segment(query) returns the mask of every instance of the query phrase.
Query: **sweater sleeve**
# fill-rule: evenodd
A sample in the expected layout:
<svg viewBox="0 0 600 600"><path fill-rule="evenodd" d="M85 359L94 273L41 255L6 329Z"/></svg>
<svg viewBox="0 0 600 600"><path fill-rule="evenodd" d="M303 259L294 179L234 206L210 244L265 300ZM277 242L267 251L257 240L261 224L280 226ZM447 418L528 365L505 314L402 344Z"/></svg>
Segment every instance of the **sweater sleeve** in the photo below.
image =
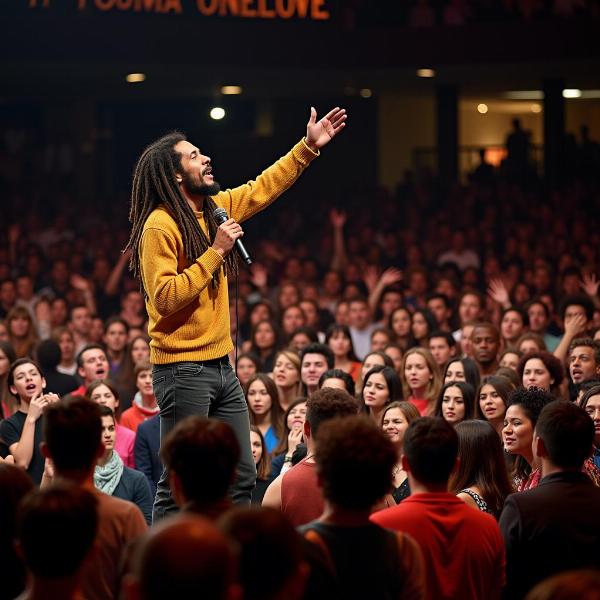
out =
<svg viewBox="0 0 600 600"><path fill-rule="evenodd" d="M228 189L223 193L229 196L219 200L226 206L228 214L233 217L236 221L241 222L249 218L269 205L291 186L298 178L309 164L319 154L313 152L302 139L285 155L265 170L254 180L233 189Z"/></svg>
<svg viewBox="0 0 600 600"><path fill-rule="evenodd" d="M155 228L149 228L144 231L141 241L140 248L142 279L144 287L150 301L160 316L164 317L175 313L190 304L211 281L214 273L223 263L223 259L220 254L210 247L189 267L178 273L178 254L175 240L165 231Z"/></svg>

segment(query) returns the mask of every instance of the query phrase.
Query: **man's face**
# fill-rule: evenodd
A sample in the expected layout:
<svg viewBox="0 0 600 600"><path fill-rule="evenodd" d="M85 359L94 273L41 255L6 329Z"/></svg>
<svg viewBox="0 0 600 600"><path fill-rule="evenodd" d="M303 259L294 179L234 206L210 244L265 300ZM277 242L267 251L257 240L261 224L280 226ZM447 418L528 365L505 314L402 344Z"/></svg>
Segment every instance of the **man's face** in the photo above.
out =
<svg viewBox="0 0 600 600"><path fill-rule="evenodd" d="M73 310L71 316L72 327L75 332L82 336L88 336L92 322L91 317L89 310L85 307L79 307L74 309Z"/></svg>
<svg viewBox="0 0 600 600"><path fill-rule="evenodd" d="M301 368L301 381L308 387L315 388L318 384L319 378L328 368L326 357L320 354L314 353L307 353L303 358Z"/></svg>
<svg viewBox="0 0 600 600"><path fill-rule="evenodd" d="M360 330L366 328L369 323L369 312L367 303L354 301L350 303L349 312L349 320L350 326Z"/></svg>
<svg viewBox="0 0 600 600"><path fill-rule="evenodd" d="M188 194L193 196L198 195L203 196L214 195L220 191L220 187L213 177L210 157L201 154L199 149L188 141L184 140L179 142L175 146L175 150L181 154L181 167L183 172L179 176L178 181L182 188Z"/></svg>
<svg viewBox="0 0 600 600"><path fill-rule="evenodd" d="M569 357L569 371L573 382L577 384L592 379L597 378L600 374L600 366L596 362L594 351L593 347L585 346L578 346L573 349Z"/></svg>
<svg viewBox="0 0 600 600"><path fill-rule="evenodd" d="M122 323L116 322L109 326L104 336L104 342L109 350L113 352L121 352L127 343L127 332L125 327Z"/></svg>
<svg viewBox="0 0 600 600"><path fill-rule="evenodd" d="M499 339L497 333L492 329L488 327L480 327L474 327L471 337L474 358L476 362L482 365L488 365L493 363L496 359L499 347Z"/></svg>
<svg viewBox="0 0 600 600"><path fill-rule="evenodd" d="M438 323L442 325L446 322L449 316L449 311L446 306L444 301L440 298L433 298L426 303L428 307L434 315Z"/></svg>
<svg viewBox="0 0 600 600"><path fill-rule="evenodd" d="M462 324L463 323L476 320L478 319L481 311L481 306L479 297L473 294L466 294L461 300L459 307L459 316Z"/></svg>
<svg viewBox="0 0 600 600"><path fill-rule="evenodd" d="M104 379L107 377L109 369L108 361L104 351L98 348L92 348L84 352L82 356L82 366L77 370L86 385L97 379Z"/></svg>
<svg viewBox="0 0 600 600"><path fill-rule="evenodd" d="M454 356L454 348L449 347L447 340L442 337L432 337L429 341L429 349L436 362L439 366L444 366L450 358Z"/></svg>
<svg viewBox="0 0 600 600"><path fill-rule="evenodd" d="M529 325L530 330L535 333L543 334L547 326L547 321L548 321L544 307L540 303L536 303L531 305L528 309Z"/></svg>

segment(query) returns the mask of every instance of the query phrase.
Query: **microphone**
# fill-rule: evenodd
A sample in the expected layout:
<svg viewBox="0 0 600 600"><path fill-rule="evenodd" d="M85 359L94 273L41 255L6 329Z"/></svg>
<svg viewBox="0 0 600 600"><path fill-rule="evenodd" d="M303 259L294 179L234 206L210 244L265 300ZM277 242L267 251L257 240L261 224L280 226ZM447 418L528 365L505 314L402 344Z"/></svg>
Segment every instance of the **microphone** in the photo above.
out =
<svg viewBox="0 0 600 600"><path fill-rule="evenodd" d="M244 246L241 240L239 238L235 241L235 245L240 256L245 263L249 265L252 264L252 260ZM225 209L220 207L215 209L213 215L218 225L220 225L227 221L228 217L227 213Z"/></svg>

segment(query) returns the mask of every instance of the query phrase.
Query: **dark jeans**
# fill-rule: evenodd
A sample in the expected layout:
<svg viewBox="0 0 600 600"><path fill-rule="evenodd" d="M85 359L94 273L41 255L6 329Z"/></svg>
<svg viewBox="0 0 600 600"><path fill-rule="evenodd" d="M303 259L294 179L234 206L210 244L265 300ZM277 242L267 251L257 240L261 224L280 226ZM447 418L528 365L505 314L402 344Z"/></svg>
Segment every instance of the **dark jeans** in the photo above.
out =
<svg viewBox="0 0 600 600"><path fill-rule="evenodd" d="M219 359L201 362L182 362L165 365L154 365L152 373L154 390L160 410L160 427L161 443L178 422L191 415L206 416L212 417L228 423L233 429L240 445L241 453L236 478L231 489L231 497L235 504L249 504L256 479L256 471L252 455L250 443L248 409L241 387L227 357ZM169 486L168 474L164 468L157 487L153 510L153 521L157 520L176 510ZM202 465L198 465L198 478L202 478Z"/></svg>

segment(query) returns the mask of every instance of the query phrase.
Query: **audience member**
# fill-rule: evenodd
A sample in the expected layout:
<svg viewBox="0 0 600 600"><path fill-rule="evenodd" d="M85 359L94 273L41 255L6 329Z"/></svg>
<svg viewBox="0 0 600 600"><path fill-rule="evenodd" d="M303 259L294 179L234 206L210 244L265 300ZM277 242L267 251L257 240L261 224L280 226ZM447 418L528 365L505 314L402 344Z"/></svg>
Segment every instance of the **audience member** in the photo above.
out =
<svg viewBox="0 0 600 600"><path fill-rule="evenodd" d="M320 377L326 370L334 368L334 356L329 347L323 344L315 343L311 343L301 353L301 379L307 396L309 396L318 389L318 382Z"/></svg>
<svg viewBox="0 0 600 600"><path fill-rule="evenodd" d="M412 348L404 354L401 378L402 377L403 396L410 402L415 405L421 415L429 415L433 413L441 385L440 375L438 367L430 352L423 348Z"/></svg>
<svg viewBox="0 0 600 600"><path fill-rule="evenodd" d="M475 410L475 391L471 385L465 382L457 382L445 383L439 393L434 410L434 416L442 417L449 423L454 426L463 421L473 419Z"/></svg>
<svg viewBox="0 0 600 600"><path fill-rule="evenodd" d="M476 394L475 413L476 418L482 420L487 420L492 426L501 438L504 425L504 421L510 395L515 388L508 379L500 376L488 376L483 378Z"/></svg>
<svg viewBox="0 0 600 600"><path fill-rule="evenodd" d="M71 396L51 405L45 412L43 455L52 462L55 480L67 480L94 493L97 501L98 529L94 543L95 558L84 565L82 579L83 596L92 600L118 599L123 573L124 561L129 545L140 537L148 528L139 508L133 503L101 493L95 489L93 479L96 462L106 452L102 440L102 421L99 406L88 400Z"/></svg>
<svg viewBox="0 0 600 600"><path fill-rule="evenodd" d="M217 518L231 507L231 502L227 495L228 489L234 479L236 466L239 460L240 450L234 431L229 425L219 420L190 416L179 422L164 440L160 452L169 480L175 502L185 512L196 513L212 520Z"/></svg>
<svg viewBox="0 0 600 600"><path fill-rule="evenodd" d="M504 546L497 523L490 515L475 510L451 493L447 492L450 475L456 468L459 442L456 431L441 418L418 418L409 425L404 438L402 465L408 476L412 495L396 506L373 514L371 520L382 527L407 533L415 539L423 552L427 582L427 599L448 598L474 599L499 597L505 582L505 565Z"/></svg>
<svg viewBox="0 0 600 600"><path fill-rule="evenodd" d="M207 600L241 600L242 591L236 580L237 563L235 550L231 542L209 521L198 515L188 513L169 519L154 527L137 549L134 564L134 571L126 586L126 600L162 600L166 598L190 598L201 597Z"/></svg>
<svg viewBox="0 0 600 600"><path fill-rule="evenodd" d="M362 392L360 397L361 411L372 418L377 425L381 425L381 420L383 412L386 406L392 402L398 401L402 401L402 384L400 378L392 367L385 366L374 366L366 375L363 384Z"/></svg>
<svg viewBox="0 0 600 600"><path fill-rule="evenodd" d="M500 524L506 545L507 561L507 579L506 596L512 598L522 598L536 584L551 575L571 569L600 567L600 524L597 519L592 518L600 502L600 492L582 472L583 464L589 453L594 437L594 425L582 409L568 402L554 400L543 407L536 422L533 444L534 454L541 465L542 479L536 488L507 498L500 520Z"/></svg>
<svg viewBox="0 0 600 600"><path fill-rule="evenodd" d="M23 469L7 462L0 460L0 564L2 564L2 581L0 587L0 599L5 600L13 600L24 590L26 582L26 571L25 566L17 554L15 546L16 528L16 518L19 504L28 493L35 488L32 480Z"/></svg>
<svg viewBox="0 0 600 600"><path fill-rule="evenodd" d="M265 440L267 450L270 454L276 447L283 436L283 412L279 403L279 397L276 385L270 377L262 373L258 373L250 379L244 389L251 424L259 428Z"/></svg>
<svg viewBox="0 0 600 600"><path fill-rule="evenodd" d="M319 516L322 512L324 507L322 494L318 486L315 465L315 451L319 428L325 422L335 417L343 417L357 414L358 406L355 400L346 391L330 388L324 388L313 393L308 399L304 432L308 453L306 457L286 472L278 476L268 488L264 496L263 505L281 510L295 526L305 524Z"/></svg>
<svg viewBox="0 0 600 600"><path fill-rule="evenodd" d="M87 388L85 392L85 397L102 406L106 406L112 411L116 418L116 439L114 448L121 458L126 466L132 468L136 466L134 450L136 435L132 430L119 424L120 400L117 390L108 380L94 380Z"/></svg>
<svg viewBox="0 0 600 600"><path fill-rule="evenodd" d="M409 402L403 401L390 403L386 406L382 415L382 429L394 446L396 450L396 463L393 468L392 473L392 497L397 504L410 495L410 488L406 471L403 469L401 460L404 435L409 424L420 416L418 411L414 405Z"/></svg>
<svg viewBox="0 0 600 600"><path fill-rule="evenodd" d="M103 347L98 344L90 344L84 346L77 355L77 362L78 368L77 373L83 381L82 385L73 392L72 395L84 396L89 385L96 380L103 380L108 377L109 369L109 365L106 353Z"/></svg>
<svg viewBox="0 0 600 600"><path fill-rule="evenodd" d="M306 561L302 540L287 519L276 510L256 507L248 508L239 507L230 511L219 520L220 529L239 545L239 582L243 590L244 600L277 600L282 599L299 600L305 597L306 584L310 571L309 565ZM269 573L267 577L264 569L265 564L269 566Z"/></svg>
<svg viewBox="0 0 600 600"><path fill-rule="evenodd" d="M57 370L61 360L61 350L59 344L49 338L39 343L36 353L39 365L44 375L46 382L45 390L50 393L54 393L60 396L68 394L74 391L79 387L77 379L73 376L62 373Z"/></svg>
<svg viewBox="0 0 600 600"><path fill-rule="evenodd" d="M477 420L470 420L457 424L456 429L459 441L458 461L458 467L452 474L449 484L449 489L470 506L499 518L505 499L512 491L504 459L501 442L496 431L489 422Z"/></svg>
<svg viewBox="0 0 600 600"><path fill-rule="evenodd" d="M8 373L7 380L10 392L19 400L18 410L14 414L0 422L0 438L7 447L9 453L13 456L16 465L26 470L36 484L41 482L44 469L44 459L40 451L40 445L42 441L43 416L49 406L57 402L60 398L55 394L45 394L43 390L46 384L38 364L27 358L19 358L12 364Z"/></svg>
<svg viewBox="0 0 600 600"><path fill-rule="evenodd" d="M149 482L152 497L153 499L156 493L157 484L163 469L159 454L160 446L160 422L159 415L156 415L141 423L135 435L134 450L135 468L144 474ZM117 441L119 437L119 426L117 422ZM115 449L118 453L117 443L115 443Z"/></svg>
<svg viewBox="0 0 600 600"><path fill-rule="evenodd" d="M252 492L252 498L251 503L260 505L271 479L271 458L266 446L265 440L259 428L254 425L250 425L250 440L252 453L257 472L256 486Z"/></svg>
<svg viewBox="0 0 600 600"><path fill-rule="evenodd" d="M116 423L113 411L106 406L100 406L100 412L102 420L102 440L105 450L104 454L98 459L94 474L94 484L97 489L108 495L132 502L139 507L149 526L152 521L152 508L153 498L150 490L150 486L145 476L140 472L125 466L118 453L114 451L116 434Z"/></svg>
<svg viewBox="0 0 600 600"><path fill-rule="evenodd" d="M160 409L159 409L154 392L152 380L152 366L146 362L137 364L134 369L135 384L137 388L137 392L134 397L133 402L131 407L123 412L120 420L123 426L126 427L135 433L140 424L158 414Z"/></svg>
<svg viewBox="0 0 600 600"><path fill-rule="evenodd" d="M363 416L351 416L343 419L334 419L321 425L316 457L317 471L324 498L324 510L318 519L308 523L301 528L306 538L322 548L333 564L340 592L340 597L352 599L371 598L425 598L425 574L422 554L417 543L405 533L393 533L370 522L369 516L375 505L383 499L392 484L392 470L397 458L395 447L377 425Z"/></svg>
<svg viewBox="0 0 600 600"><path fill-rule="evenodd" d="M63 481L54 484L49 488L32 492L23 500L20 508L17 529L17 546L30 574L29 582L26 590L19 598L30 600L46 600L50 598L60 598L66 600L77 600L83 597L84 585L82 567L92 559L94 542L98 529L98 503L95 494L71 482ZM60 550L56 547L60 539Z"/></svg>

